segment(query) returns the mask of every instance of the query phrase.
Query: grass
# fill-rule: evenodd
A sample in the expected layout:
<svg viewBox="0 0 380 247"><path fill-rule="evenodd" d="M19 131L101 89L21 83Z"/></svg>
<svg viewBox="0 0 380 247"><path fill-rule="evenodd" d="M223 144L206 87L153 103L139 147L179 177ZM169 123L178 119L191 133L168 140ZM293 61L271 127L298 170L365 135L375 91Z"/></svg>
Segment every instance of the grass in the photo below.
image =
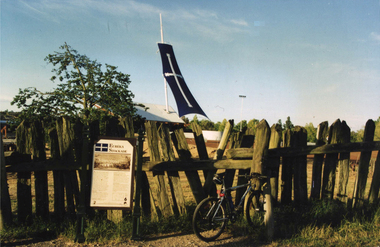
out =
<svg viewBox="0 0 380 247"><path fill-rule="evenodd" d="M345 204L335 201L317 201L296 208L292 205L275 207L275 239L270 243L274 246L380 246L380 209L379 205L356 210L348 209ZM4 243L21 239L46 239L63 238L70 242L76 238L76 222L67 221L59 225L36 218L31 226L21 225L14 225L1 231L1 242ZM128 241L132 234L132 215L127 215L124 220L117 224L107 220L105 214L99 212L91 219L86 219L85 236L87 243L118 243ZM192 233L191 221L194 205L189 205L188 214L178 217L170 217L153 220L142 218L140 226L140 235L145 236L177 232ZM239 218L233 225L229 224L227 231L234 236L250 236L253 242L268 242L265 238L265 225L258 223L253 228L248 226L243 216Z"/></svg>

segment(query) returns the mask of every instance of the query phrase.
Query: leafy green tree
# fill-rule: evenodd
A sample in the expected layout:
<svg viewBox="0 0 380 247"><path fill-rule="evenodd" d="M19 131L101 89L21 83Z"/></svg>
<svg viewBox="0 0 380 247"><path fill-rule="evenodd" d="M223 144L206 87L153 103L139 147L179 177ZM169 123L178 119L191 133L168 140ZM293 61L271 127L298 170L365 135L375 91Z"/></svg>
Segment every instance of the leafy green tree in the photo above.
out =
<svg viewBox="0 0 380 247"><path fill-rule="evenodd" d="M248 128L253 130L253 133L256 133L257 125L258 125L260 121L257 119L253 119L249 120L249 121L247 125Z"/></svg>
<svg viewBox="0 0 380 247"><path fill-rule="evenodd" d="M380 117L378 117L378 118L375 122L375 132L374 141L380 141Z"/></svg>
<svg viewBox="0 0 380 247"><path fill-rule="evenodd" d="M235 125L234 126L233 130L237 132L240 132L240 128L242 127L242 130L247 128L247 121L245 120L243 120L241 121Z"/></svg>
<svg viewBox="0 0 380 247"><path fill-rule="evenodd" d="M129 116L133 116L135 111L132 100L134 96L132 92L127 89L130 83L129 75L118 71L116 66L106 64L103 70L102 65L95 60L89 59L86 55L82 55L65 43L64 45L60 47L60 51L49 55L44 59L55 67L51 70L55 75L50 79L54 82L58 82L57 86L52 92L42 92L33 87L19 90L19 94L15 96L11 104L16 104L18 108L22 108L22 116L29 119L34 117L53 118L64 115L73 116L80 116L82 120L86 121L99 118L99 115L114 115L124 117Z"/></svg>
<svg viewBox="0 0 380 247"><path fill-rule="evenodd" d="M201 120L199 124L201 126L202 130L214 130L214 123L212 121L204 119L205 120Z"/></svg>
<svg viewBox="0 0 380 247"><path fill-rule="evenodd" d="M282 121L280 118L277 123L278 124L280 125L283 130L283 126Z"/></svg>
<svg viewBox="0 0 380 247"><path fill-rule="evenodd" d="M181 119L183 120L185 124L189 124L190 122L188 118L184 116L182 116Z"/></svg>
<svg viewBox="0 0 380 247"><path fill-rule="evenodd" d="M314 127L312 123L310 123L305 125L305 128L307 132L307 141L309 142L316 143L317 139L316 135L317 133L317 128Z"/></svg>
<svg viewBox="0 0 380 247"><path fill-rule="evenodd" d="M228 120L224 119L223 120L219 126L218 131L224 131L225 127L227 123L227 121Z"/></svg>
<svg viewBox="0 0 380 247"><path fill-rule="evenodd" d="M286 121L284 125L284 129L293 129L294 127L294 126L290 119L290 116L288 116Z"/></svg>
<svg viewBox="0 0 380 247"><path fill-rule="evenodd" d="M200 124L200 120L199 122L197 115L195 114L193 118L190 122L190 123L197 122L195 123Z"/></svg>
<svg viewBox="0 0 380 247"><path fill-rule="evenodd" d="M351 132L351 136L350 138L351 142L362 142L364 138L364 129L361 129L355 132L356 131L353 131Z"/></svg>

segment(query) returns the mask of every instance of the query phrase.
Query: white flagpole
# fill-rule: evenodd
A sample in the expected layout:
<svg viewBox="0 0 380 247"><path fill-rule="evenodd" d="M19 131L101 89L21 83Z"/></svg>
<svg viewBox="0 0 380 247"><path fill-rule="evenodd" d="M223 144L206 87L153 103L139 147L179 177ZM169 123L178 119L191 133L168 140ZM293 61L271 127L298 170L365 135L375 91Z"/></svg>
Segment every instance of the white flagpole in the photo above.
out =
<svg viewBox="0 0 380 247"><path fill-rule="evenodd" d="M167 87L167 83L165 78L164 76L164 80L165 96L166 108L166 112L169 113L168 102ZM161 39L161 43L164 43L163 30L162 20L162 16L160 12L160 23Z"/></svg>

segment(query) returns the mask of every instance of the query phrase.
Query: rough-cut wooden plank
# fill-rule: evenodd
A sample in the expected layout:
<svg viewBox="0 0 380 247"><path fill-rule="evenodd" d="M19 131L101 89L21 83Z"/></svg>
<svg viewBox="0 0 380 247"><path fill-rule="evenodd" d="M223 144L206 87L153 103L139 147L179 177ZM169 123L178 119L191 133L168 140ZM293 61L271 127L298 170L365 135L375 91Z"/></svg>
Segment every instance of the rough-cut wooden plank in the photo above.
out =
<svg viewBox="0 0 380 247"><path fill-rule="evenodd" d="M42 218L47 219L49 215L49 205L48 190L48 186L47 171L37 171L34 173L35 179L35 187L36 209L36 215ZM41 161L46 159L45 146L45 137L43 128L41 122L35 121L31 124L32 153L33 157L33 161Z"/></svg>
<svg viewBox="0 0 380 247"><path fill-rule="evenodd" d="M222 159L224 152L226 148L232 131L233 125L233 120L229 120L226 124L223 134L218 147L215 154L214 159L214 160L218 160Z"/></svg>
<svg viewBox="0 0 380 247"><path fill-rule="evenodd" d="M380 152L378 152L375 164L374 172L371 186L369 194L369 201L370 203L374 203L378 202L379 198L380 180Z"/></svg>
<svg viewBox="0 0 380 247"><path fill-rule="evenodd" d="M205 143L204 137L203 136L201 127L195 122L193 122L192 124L191 122L191 127L196 145L198 153L198 156L200 160L205 160L209 159L206 146Z"/></svg>
<svg viewBox="0 0 380 247"><path fill-rule="evenodd" d="M153 172L153 176L156 185L156 189L153 193L157 196L157 202L160 210L163 216L165 217L169 216L173 214L172 208L170 204L165 181L165 175L164 171ZM159 137L156 122L152 121L147 121L145 124L146 133L150 155L150 159L153 161L159 161L161 160L159 148ZM153 186L150 187L153 188Z"/></svg>
<svg viewBox="0 0 380 247"><path fill-rule="evenodd" d="M207 160L209 159L206 146L201 127L196 122L192 122L194 123L191 123L191 129L192 129L196 145L197 146L198 156L200 160ZM204 178L205 178L205 182L203 186L204 192L207 195L216 196L216 187L211 178L216 172L216 170L203 170ZM208 174L209 175L209 179L207 179Z"/></svg>
<svg viewBox="0 0 380 247"><path fill-rule="evenodd" d="M338 153L329 153L331 154L326 154L325 164L323 172L322 194L322 198L333 199L336 177L336 168L338 160ZM329 144L334 144L339 142L339 139L341 131L341 123L340 119L337 119L330 127L328 141Z"/></svg>
<svg viewBox="0 0 380 247"><path fill-rule="evenodd" d="M370 142L352 143L332 144L328 144L320 146L308 146L304 148L282 147L284 148L268 149L264 154L269 157L275 156L280 157L290 157L300 155L315 155L332 153L353 152L359 152L371 150L373 151L380 150L380 141L374 141ZM251 148L239 148L234 150L229 150L226 152L227 158L234 159L252 159L253 149Z"/></svg>
<svg viewBox="0 0 380 247"><path fill-rule="evenodd" d="M176 128L171 135L172 141L181 161L184 162L191 160L191 154L182 128ZM204 192L203 189L197 170L186 170L185 173L187 178L194 197L197 203L201 201L206 197Z"/></svg>
<svg viewBox="0 0 380 247"><path fill-rule="evenodd" d="M251 172L253 172L263 174L266 169L266 165L264 162L264 156L265 150L267 150L269 146L269 143L271 131L269 126L266 120L262 119L260 122L257 126L256 133L256 137L252 161Z"/></svg>
<svg viewBox="0 0 380 247"><path fill-rule="evenodd" d="M371 158L371 151L362 151L360 157L359 164L353 195L353 207L356 208L361 207L364 203L365 190L368 174L369 167L369 163ZM375 124L373 120L371 120L371 119L367 121L364 132L364 136L363 141L368 142L373 141L375 128Z"/></svg>
<svg viewBox="0 0 380 247"><path fill-rule="evenodd" d="M0 162L1 169L0 173L1 177L1 194L0 221L0 230L2 230L7 226L9 226L12 222L12 216L11 205L8 187L7 178L7 174L5 168L6 164L5 163L4 149L2 148L1 147L0 153L1 157ZM3 143L2 134L0 137L0 146L3 147Z"/></svg>
<svg viewBox="0 0 380 247"><path fill-rule="evenodd" d="M32 214L32 208L31 185L31 172L18 172L17 175L18 179L17 184L17 214L19 222L24 222L27 224L31 224ZM31 154L31 148L30 125L24 121L16 128L17 149L20 153L25 154Z"/></svg>
<svg viewBox="0 0 380 247"><path fill-rule="evenodd" d="M271 174L270 178L271 190L271 194L274 205L278 202L278 183L279 173L280 157L268 157L268 169L270 166ZM279 148L280 146L282 132L282 128L280 124L273 124L271 128L271 134L269 144L269 149Z"/></svg>
<svg viewBox="0 0 380 247"><path fill-rule="evenodd" d="M282 163L281 184L281 204L287 204L291 203L292 199L292 185L293 167L292 158L290 157L283 157L282 159ZM291 140L292 142L292 132L289 128L283 132L283 143L284 147L291 147L292 145Z"/></svg>
<svg viewBox="0 0 380 247"><path fill-rule="evenodd" d="M74 142L75 144L74 135L74 126L69 117L63 117L57 121L57 128L60 151L61 160L64 160L74 162L75 160L75 155ZM77 195L78 188L76 186L75 180L77 180L76 173L72 171L64 171L63 174L63 180L65 188L66 196L66 202L68 217L74 220L76 217L76 207L74 199Z"/></svg>
<svg viewBox="0 0 380 247"><path fill-rule="evenodd" d="M324 158L324 154L315 154L313 161L312 179L311 192L311 198L318 199L320 199L321 193L322 170ZM317 130L317 134L316 138L317 138L316 144L317 146L324 145L326 144L326 140L328 133L328 122L326 121L319 124Z"/></svg>
<svg viewBox="0 0 380 247"><path fill-rule="evenodd" d="M234 123L233 120L229 120L226 124L224 129L223 134L218 147L214 156L214 160L221 160L223 157L223 155L228 143L228 140L230 140ZM226 169L225 174L225 183L226 187L231 187L232 185L235 173L235 169ZM240 145L240 141L242 134L243 133L239 133L239 134L236 141L234 145ZM212 174L211 173L207 175L206 181L210 182Z"/></svg>
<svg viewBox="0 0 380 247"><path fill-rule="evenodd" d="M226 155L227 159L252 159L253 153L253 148L233 148L235 149L230 149L226 151Z"/></svg>
<svg viewBox="0 0 380 247"><path fill-rule="evenodd" d="M372 141L370 142L353 143L331 144L327 144L319 147L313 146L309 146L305 148L287 148L273 149L267 150L266 155L269 156L274 156L291 157L297 155L304 155L327 154L335 153L350 152L359 152L372 150L372 151L376 150L380 150L380 141Z"/></svg>
<svg viewBox="0 0 380 247"><path fill-rule="evenodd" d="M270 175L270 170L267 170L267 165L264 161L264 151L269 148L269 144L271 132L271 130L266 120L262 120L257 126L253 157L252 162L251 168L251 172L262 174L268 176L264 190L264 195L266 199L265 210L265 214L264 221L266 226L268 239L272 239L274 235L274 220L272 208L271 193ZM251 182L256 185L256 188L261 188L262 181L255 179Z"/></svg>
<svg viewBox="0 0 380 247"><path fill-rule="evenodd" d="M186 213L185 200L184 200L182 188L178 171L169 171L167 172L170 189L172 196L173 207L175 213L181 215ZM162 161L175 161L175 156L172 148L169 130L169 125L161 123L159 130L160 141L162 153Z"/></svg>
<svg viewBox="0 0 380 247"><path fill-rule="evenodd" d="M253 135L243 135L242 138L239 148L251 148L253 147L254 137ZM238 172L239 177L238 178L237 185L239 185L247 183L249 181L244 177L241 176L243 175L247 175L250 173L250 169L239 169ZM235 205L238 205L246 189L245 188L241 188L236 190L235 203ZM247 133L248 131L244 132Z"/></svg>
<svg viewBox="0 0 380 247"><path fill-rule="evenodd" d="M342 201L343 202L347 203L347 187L349 176L350 157L350 153L348 152L344 152L346 153L340 153L338 164L339 174L338 197L338 199ZM351 131L346 122L342 121L340 140L341 143L350 143L350 137Z"/></svg>
<svg viewBox="0 0 380 247"><path fill-rule="evenodd" d="M294 160L294 201L298 204L305 204L307 201L307 159L306 154L302 156L296 156ZM294 134L294 147L305 147L307 144L307 132L305 128L299 126L295 126L293 134Z"/></svg>

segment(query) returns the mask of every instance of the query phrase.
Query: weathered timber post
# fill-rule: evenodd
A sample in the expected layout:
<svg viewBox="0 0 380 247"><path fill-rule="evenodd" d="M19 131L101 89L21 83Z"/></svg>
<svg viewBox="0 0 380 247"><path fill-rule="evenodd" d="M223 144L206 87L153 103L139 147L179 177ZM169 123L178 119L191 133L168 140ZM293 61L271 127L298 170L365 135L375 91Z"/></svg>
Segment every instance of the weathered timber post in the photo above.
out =
<svg viewBox="0 0 380 247"><path fill-rule="evenodd" d="M48 190L48 186L47 171L34 171L35 181L35 185L36 207L36 215L42 218L47 219L49 215L49 205ZM33 161L41 161L46 160L45 143L45 139L44 130L40 121L35 121L31 123L32 154Z"/></svg>
<svg viewBox="0 0 380 247"><path fill-rule="evenodd" d="M81 124L77 122L76 126L77 128L77 136L83 136L81 141L82 147L77 149L78 157L81 150L80 159L81 157L80 163L81 161L81 168L79 172L80 178L80 190L79 201L77 201L77 225L76 242L82 243L85 241L84 230L85 229L84 218L86 214L86 196L89 192L89 188L87 188L88 184L87 175L89 164L88 154L90 149L89 144L89 127L88 122ZM81 127L83 131L79 131L79 127Z"/></svg>
<svg viewBox="0 0 380 247"><path fill-rule="evenodd" d="M195 122L191 123L191 127L194 137L195 142L197 147L198 155L200 160L207 160L209 159L206 146L201 127L194 121ZM213 174L216 172L216 168L211 170L203 170L205 181L204 185L203 186L204 192L207 196L208 195L216 196L216 187L212 181L212 179L207 180L207 177L209 173L212 178Z"/></svg>
<svg viewBox="0 0 380 247"><path fill-rule="evenodd" d="M226 124L221 140L214 156L214 160L218 160L222 159L223 155L228 143L233 127L234 122L233 120L229 120Z"/></svg>
<svg viewBox="0 0 380 247"><path fill-rule="evenodd" d="M23 222L28 224L31 223L32 213L32 208L31 185L31 172L18 172L17 175L18 178L17 183L17 210L18 214L17 214L19 222ZM16 128L17 149L19 153L24 154L31 154L30 146L31 142L30 137L30 126L24 121Z"/></svg>
<svg viewBox="0 0 380 247"><path fill-rule="evenodd" d="M314 154L312 173L312 177L311 196L309 196L313 199L320 199L321 193L321 192L322 170L324 158L324 154L316 154L315 156ZM317 130L317 134L316 139L317 137L316 145L318 146L325 145L328 132L328 122L326 121L319 124Z"/></svg>
<svg viewBox="0 0 380 247"><path fill-rule="evenodd" d="M233 146L231 143L230 151L231 150L239 148L239 149L244 148L251 148L253 147L254 137L253 135L248 135L248 132L250 132L247 127L244 127L242 131L234 134L234 139L235 139L239 140L235 142ZM250 173L250 169L239 169L238 172L237 185L239 185L244 184L248 182L246 178L242 176L244 175L248 175ZM245 188L241 188L236 190L235 201L235 205L238 205L245 191Z"/></svg>
<svg viewBox="0 0 380 247"><path fill-rule="evenodd" d="M334 191L336 176L336 170L338 159L338 153L333 153L329 154L326 154L326 158L325 163L323 174L322 195L322 198L333 199L334 195ZM339 142L339 138L341 131L341 123L340 119L337 119L330 127L328 141L329 144L335 144Z"/></svg>
<svg viewBox="0 0 380 247"><path fill-rule="evenodd" d="M177 152L179 156L180 160L190 160L191 158L191 153L189 150L189 148L182 128L176 128L171 135L172 141ZM201 201L206 197L197 171L185 171L189 184L197 204Z"/></svg>
<svg viewBox="0 0 380 247"><path fill-rule="evenodd" d="M339 174L338 198L341 201L347 203L347 187L349 176L350 157L350 153L349 152L340 153L338 164ZM345 121L342 121L340 138L340 142L338 143L350 143L350 137L351 133L350 129Z"/></svg>
<svg viewBox="0 0 380 247"><path fill-rule="evenodd" d="M305 204L307 201L307 155L302 155L304 156L299 156L295 157L294 162L295 160L294 167L294 201L298 204ZM307 146L307 132L304 128L299 126L295 126L293 134L294 138L294 147L303 148Z"/></svg>
<svg viewBox="0 0 380 247"><path fill-rule="evenodd" d="M178 171L167 171L168 179L170 188L172 195L172 199L174 208L174 212L178 215L182 215L186 213L185 201L184 198L182 188ZM159 128L160 144L161 144L162 158L163 161L175 161L175 157L174 152L172 148L168 124L161 123Z"/></svg>
<svg viewBox="0 0 380 247"><path fill-rule="evenodd" d="M266 157L264 157L265 151L269 148L269 144L271 132L270 128L266 120L262 119L257 126L253 157L252 162L251 168L251 172L267 175L268 176L266 184L264 187L264 194L266 202L264 206L265 214L264 220L267 230L267 235L268 239L272 239L274 235L274 220L273 216L271 195L270 172L267 171ZM256 184L256 188L260 188L262 186L261 181L256 180L252 183Z"/></svg>
<svg viewBox="0 0 380 247"><path fill-rule="evenodd" d="M226 123L225 127L221 140L214 156L214 160L221 160L223 157L224 152L226 148L231 135L234 123L234 120L230 120ZM225 179L225 183L226 187L231 187L232 185L235 173L235 169L226 169ZM208 180L212 179L211 176L212 174L205 179Z"/></svg>
<svg viewBox="0 0 380 247"><path fill-rule="evenodd" d="M278 179L279 173L280 157L273 157L268 159L268 166L270 167L271 173L270 181L272 201L273 201L275 205L278 201ZM271 132L269 144L269 149L279 148L280 146L281 140L282 128L280 124L273 124L271 128Z"/></svg>
<svg viewBox="0 0 380 247"><path fill-rule="evenodd" d="M11 205L8 187L7 179L7 175L5 167L5 159L4 152L2 134L0 137L1 142L0 144L1 148L0 153L1 157L0 162L1 169L0 173L1 177L1 197L0 218L0 230L2 230L7 226L11 225L12 221L12 214Z"/></svg>
<svg viewBox="0 0 380 247"><path fill-rule="evenodd" d="M354 190L353 195L353 207L356 208L363 206L364 202L364 198L365 190L368 174L369 167L369 163L371 156L372 151L364 151L362 152L361 152L358 170L356 178ZM369 142L373 141L374 137L375 125L374 121L370 119L370 120L367 121L364 132L364 136L363 141L365 142Z"/></svg>
<svg viewBox="0 0 380 247"><path fill-rule="evenodd" d="M292 188L293 166L293 158L289 157L283 157L282 160L282 164L281 185L281 204L287 204L291 203L292 199ZM285 147L289 147L293 146L292 141L293 140L292 135L292 130L288 129L283 132L283 146Z"/></svg>
<svg viewBox="0 0 380 247"><path fill-rule="evenodd" d="M61 171L53 171L54 189L54 215L55 219L59 222L63 219L65 210L64 199L63 172ZM60 154L58 137L57 130L56 128L53 128L49 130L51 157L51 159L57 160L60 159Z"/></svg>
<svg viewBox="0 0 380 247"><path fill-rule="evenodd" d="M380 186L380 151L378 151L377 157L376 159L373 177L371 186L369 194L369 203L374 203L378 202L379 198L378 198Z"/></svg>
<svg viewBox="0 0 380 247"><path fill-rule="evenodd" d="M61 117L57 122L57 128L58 138L60 150L61 159L66 160L70 162L74 162L74 129L69 117ZM66 186L66 197L67 209L68 217L73 220L76 218L76 209L74 200L75 198L77 202L79 192L76 171L63 171L63 178L64 184L59 186Z"/></svg>
<svg viewBox="0 0 380 247"><path fill-rule="evenodd" d="M157 200L159 208L163 216L165 217L173 215L173 210L170 204L168 194L167 196L167 191L165 179L165 173L162 171L159 172L155 171L153 173L153 177L155 181L157 189L154 194L158 195L157 196ZM151 161L161 161L159 146L159 137L156 122L152 121L146 121L145 126L148 144L149 148L150 158Z"/></svg>

